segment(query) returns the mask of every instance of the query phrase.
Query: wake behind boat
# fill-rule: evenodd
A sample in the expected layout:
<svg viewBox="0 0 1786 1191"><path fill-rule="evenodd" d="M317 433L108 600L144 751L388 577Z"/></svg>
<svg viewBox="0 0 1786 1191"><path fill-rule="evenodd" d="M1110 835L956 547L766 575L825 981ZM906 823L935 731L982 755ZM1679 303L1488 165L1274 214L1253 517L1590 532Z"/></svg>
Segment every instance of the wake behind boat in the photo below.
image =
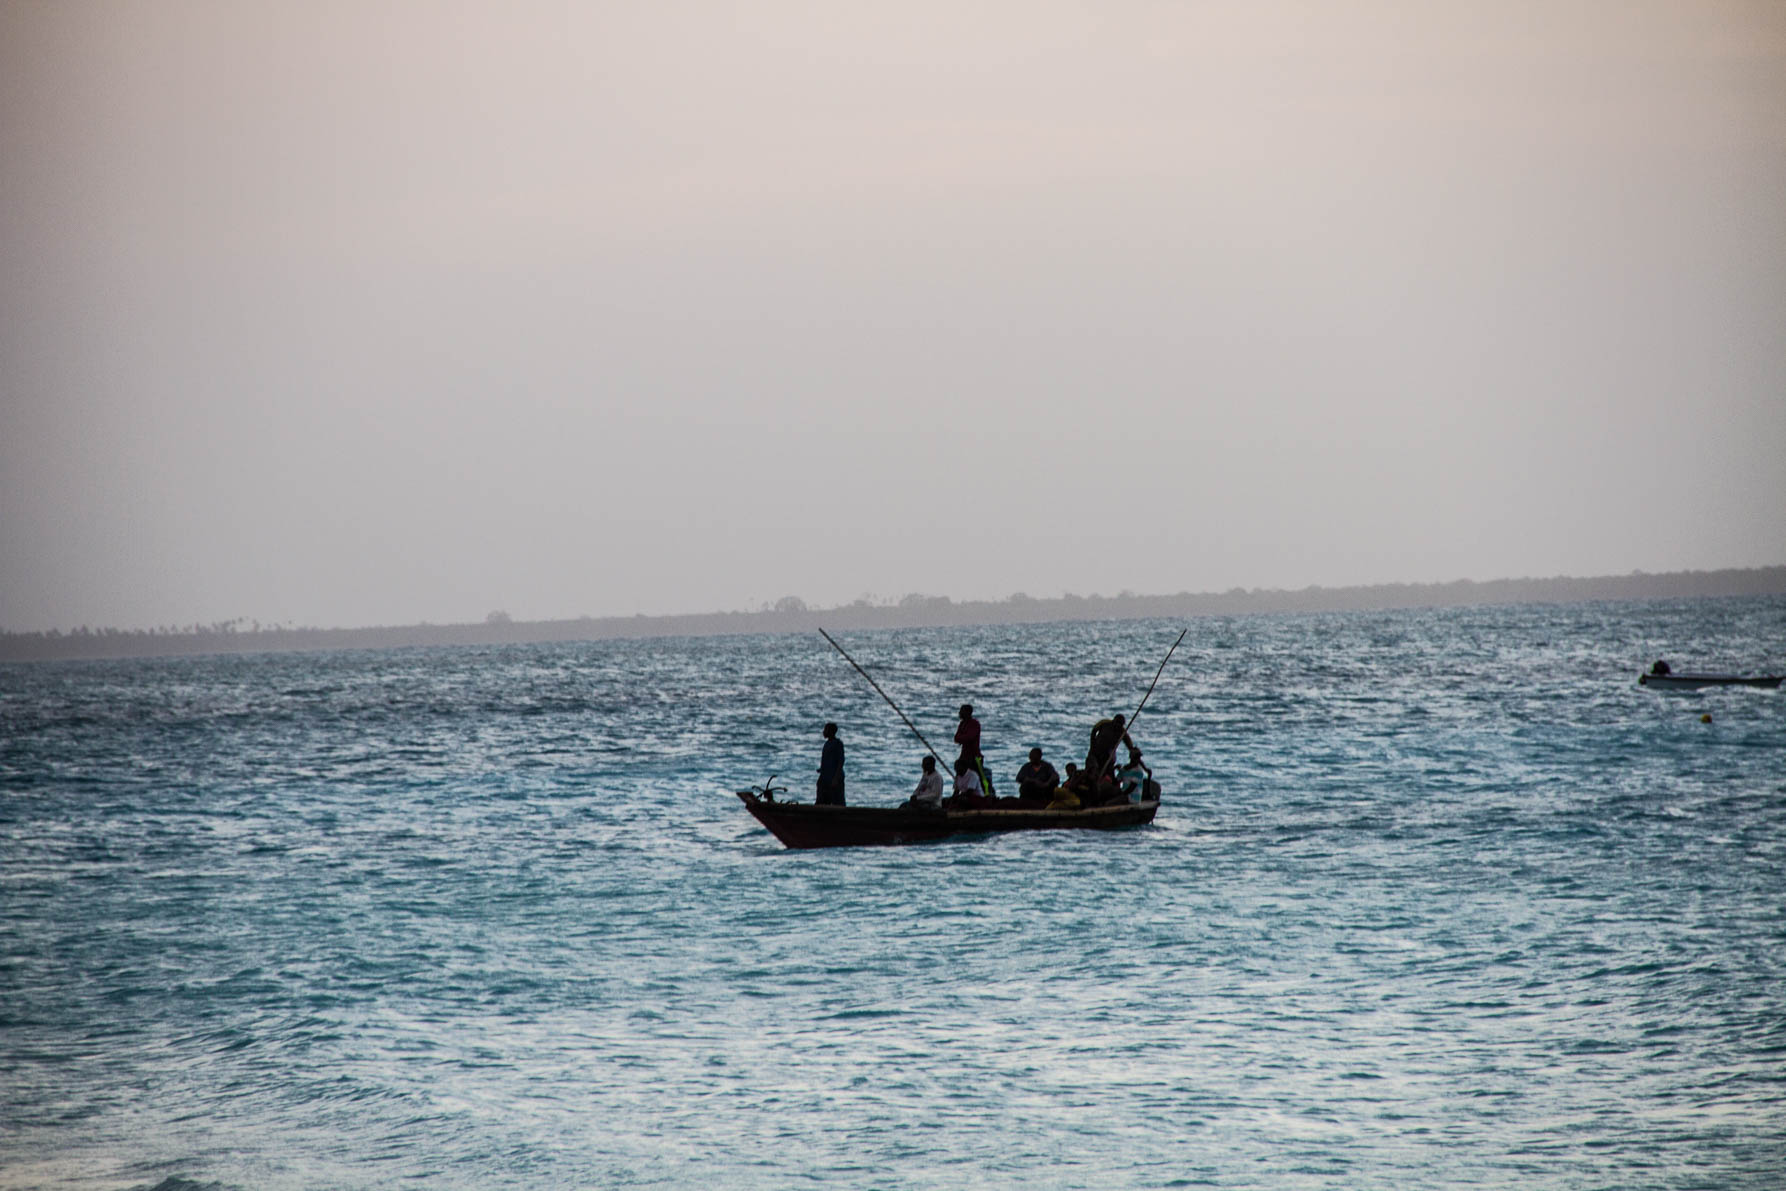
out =
<svg viewBox="0 0 1786 1191"><path fill-rule="evenodd" d="M1029 830L1070 829L1108 830L1150 824L1160 804L1158 799L1073 810L1014 808L963 810L817 805L773 800L773 795L745 789L737 794L751 814L787 847L797 849L846 846L900 845L931 842L954 836Z"/></svg>

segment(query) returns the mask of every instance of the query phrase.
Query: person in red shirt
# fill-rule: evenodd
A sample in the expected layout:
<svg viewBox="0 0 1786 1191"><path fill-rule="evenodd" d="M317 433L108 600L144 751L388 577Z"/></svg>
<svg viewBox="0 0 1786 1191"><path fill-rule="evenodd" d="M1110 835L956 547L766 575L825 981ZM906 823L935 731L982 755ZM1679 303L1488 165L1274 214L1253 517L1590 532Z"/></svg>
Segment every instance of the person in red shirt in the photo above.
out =
<svg viewBox="0 0 1786 1191"><path fill-rule="evenodd" d="M961 704L959 711L959 724L953 740L962 748L957 764L957 771L963 763L974 769L979 778L983 794L987 797L993 797L992 786L984 766L981 745L981 724L974 716L972 704Z"/></svg>

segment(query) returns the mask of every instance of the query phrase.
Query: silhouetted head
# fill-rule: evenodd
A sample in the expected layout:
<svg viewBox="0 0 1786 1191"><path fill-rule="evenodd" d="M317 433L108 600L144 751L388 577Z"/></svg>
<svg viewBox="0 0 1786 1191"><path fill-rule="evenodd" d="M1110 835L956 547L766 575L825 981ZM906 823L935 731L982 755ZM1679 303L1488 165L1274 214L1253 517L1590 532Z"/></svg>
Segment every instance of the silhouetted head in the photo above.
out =
<svg viewBox="0 0 1786 1191"><path fill-rule="evenodd" d="M967 760L959 760L956 765L956 775L964 774L970 771L973 767Z"/></svg>
<svg viewBox="0 0 1786 1191"><path fill-rule="evenodd" d="M1069 777L1075 775L1079 772L1079 768L1076 763L1068 762L1066 766L1066 772Z"/></svg>
<svg viewBox="0 0 1786 1191"><path fill-rule="evenodd" d="M1029 752L1029 759L1033 762L1040 762L1043 757L1043 752L1041 748L1037 747L1033 747Z"/></svg>
<svg viewBox="0 0 1786 1191"><path fill-rule="evenodd" d="M965 719L973 717L973 706L970 704L961 704L959 711L959 718Z"/></svg>
<svg viewBox="0 0 1786 1191"><path fill-rule="evenodd" d="M927 755L922 758L921 765L922 770L927 773L934 772L936 767L936 760L934 756Z"/></svg>
<svg viewBox="0 0 1786 1191"><path fill-rule="evenodd" d="M822 734L824 738L829 739L833 738L837 735L838 727L836 723L832 722L827 722L823 728Z"/></svg>
<svg viewBox="0 0 1786 1191"><path fill-rule="evenodd" d="M1130 765L1136 765L1140 763L1142 758L1141 750L1132 747L1128 752L1128 760Z"/></svg>
<svg viewBox="0 0 1786 1191"><path fill-rule="evenodd" d="M1112 717L1112 722L1119 728L1125 725L1125 717L1119 713Z"/></svg>

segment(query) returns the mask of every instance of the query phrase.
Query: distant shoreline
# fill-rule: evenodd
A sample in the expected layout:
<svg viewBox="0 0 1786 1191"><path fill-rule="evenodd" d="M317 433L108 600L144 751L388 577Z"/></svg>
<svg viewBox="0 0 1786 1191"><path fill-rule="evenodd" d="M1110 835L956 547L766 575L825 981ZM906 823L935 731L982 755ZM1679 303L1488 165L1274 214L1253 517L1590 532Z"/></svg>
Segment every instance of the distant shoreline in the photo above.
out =
<svg viewBox="0 0 1786 1191"><path fill-rule="evenodd" d="M1145 596L1073 596L956 602L947 597L909 596L894 604L855 603L834 608L808 608L795 599L763 611L522 621L495 618L479 623L356 628L241 628L235 623L181 630L90 630L0 633L0 662L166 657L227 653L294 652L434 646L478 646L628 638L809 632L821 625L837 631L1119 619L1176 618L1545 603L1657 600L1786 594L1786 566L1580 578L1568 577L1299 589L1231 589L1227 592Z"/></svg>

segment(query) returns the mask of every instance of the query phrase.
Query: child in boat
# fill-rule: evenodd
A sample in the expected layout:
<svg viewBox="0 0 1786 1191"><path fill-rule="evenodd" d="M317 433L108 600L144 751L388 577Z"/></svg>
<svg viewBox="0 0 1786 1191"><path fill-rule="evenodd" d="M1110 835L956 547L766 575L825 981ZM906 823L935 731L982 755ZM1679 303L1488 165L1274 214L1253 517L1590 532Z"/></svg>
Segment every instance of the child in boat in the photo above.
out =
<svg viewBox="0 0 1786 1191"><path fill-rule="evenodd" d="M1086 775L1075 763L1067 762L1065 780L1052 793L1044 809L1051 810L1076 810L1082 808L1083 802L1080 796L1087 788Z"/></svg>

